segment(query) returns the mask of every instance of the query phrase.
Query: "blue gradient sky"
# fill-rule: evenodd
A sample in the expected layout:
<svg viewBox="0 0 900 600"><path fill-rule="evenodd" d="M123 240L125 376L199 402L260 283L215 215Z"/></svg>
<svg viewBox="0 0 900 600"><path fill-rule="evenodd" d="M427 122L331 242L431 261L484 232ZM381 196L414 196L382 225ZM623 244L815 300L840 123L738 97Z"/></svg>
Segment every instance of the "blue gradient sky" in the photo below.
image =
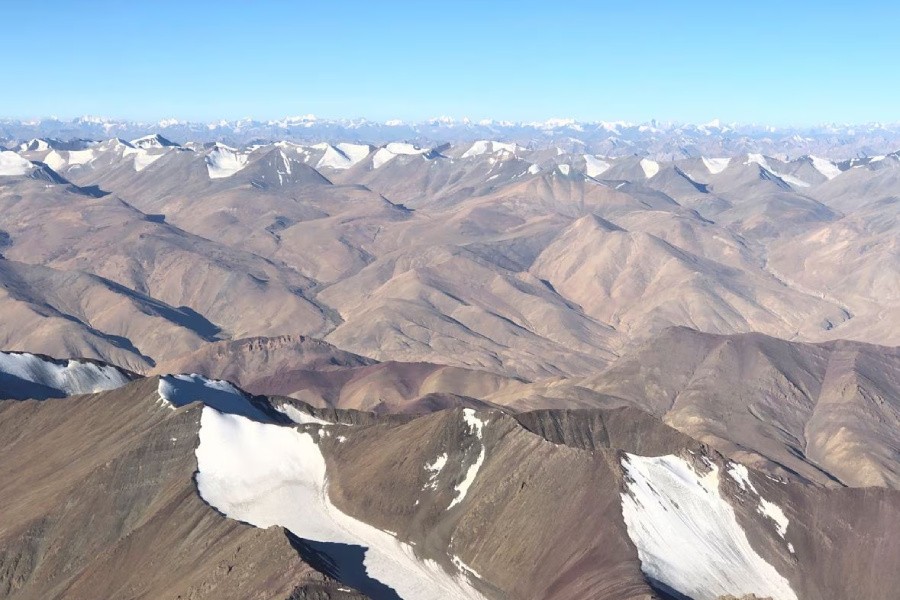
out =
<svg viewBox="0 0 900 600"><path fill-rule="evenodd" d="M435 116L532 120L571 116L580 120L648 120L764 122L779 125L830 122L900 121L900 3L875 1L854 5L832 2L688 2L428 2L237 2L170 1L148 2L1 2L0 35L5 51L0 116L22 117L95 115L152 120L169 117L195 120L269 118L310 113L323 117L419 120Z"/></svg>

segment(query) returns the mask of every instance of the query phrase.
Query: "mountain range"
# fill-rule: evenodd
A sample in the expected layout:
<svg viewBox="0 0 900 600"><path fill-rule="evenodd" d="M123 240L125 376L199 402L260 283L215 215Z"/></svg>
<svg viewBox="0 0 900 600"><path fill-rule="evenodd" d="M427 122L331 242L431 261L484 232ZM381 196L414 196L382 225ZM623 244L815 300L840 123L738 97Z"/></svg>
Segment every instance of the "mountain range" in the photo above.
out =
<svg viewBox="0 0 900 600"><path fill-rule="evenodd" d="M265 122L144 124L100 119L0 121L0 449L0 594L10 598L405 598L747 600L892 599L900 581L900 292L900 129L890 126L783 129L710 123L702 126L555 121L523 124L436 121L416 125L305 119Z"/></svg>
<svg viewBox="0 0 900 600"><path fill-rule="evenodd" d="M175 119L145 122L94 116L83 116L72 119L0 119L0 145L31 139L47 137L66 141L107 139L114 136L129 139L157 133L180 143L222 141L234 146L283 140L306 143L327 142L363 142L381 145L392 142L405 141L426 145L494 140L536 148L554 145L573 152L581 151L612 156L646 155L659 161L701 156L725 156L749 152L760 152L776 156L796 157L805 154L821 154L831 158L850 158L882 155L900 148L900 123L839 124L833 123L805 127L758 124L725 123L718 119L699 124L653 121L638 123L623 121L579 121L569 118L553 118L542 121L516 122L501 120L439 117L420 122L393 120L381 122L364 119L323 119L310 114L267 120L248 118L230 121L198 122Z"/></svg>

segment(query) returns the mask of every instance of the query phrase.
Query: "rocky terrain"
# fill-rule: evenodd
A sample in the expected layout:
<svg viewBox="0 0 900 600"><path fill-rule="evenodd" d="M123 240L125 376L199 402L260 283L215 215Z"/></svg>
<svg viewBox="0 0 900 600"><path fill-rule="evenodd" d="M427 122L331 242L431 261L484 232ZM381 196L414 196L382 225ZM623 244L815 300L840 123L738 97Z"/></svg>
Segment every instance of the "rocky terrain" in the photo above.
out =
<svg viewBox="0 0 900 600"><path fill-rule="evenodd" d="M406 417L317 409L292 399L248 395L229 384L196 376L153 376L97 393L63 398L0 401L3 488L0 503L5 518L0 529L0 587L7 598L85 597L480 598L718 598L723 597L820 598L893 598L900 523L900 492L882 487L823 486L791 472L773 476L728 459L714 449L634 407L510 412L505 409L451 409Z"/></svg>
<svg viewBox="0 0 900 600"><path fill-rule="evenodd" d="M782 133L711 124L700 126L430 124L381 126L307 121L313 125L258 123L207 129L173 123L152 134L131 123L0 124L0 381L0 598L560 599L894 599L900 582L900 247L900 138L890 128Z"/></svg>

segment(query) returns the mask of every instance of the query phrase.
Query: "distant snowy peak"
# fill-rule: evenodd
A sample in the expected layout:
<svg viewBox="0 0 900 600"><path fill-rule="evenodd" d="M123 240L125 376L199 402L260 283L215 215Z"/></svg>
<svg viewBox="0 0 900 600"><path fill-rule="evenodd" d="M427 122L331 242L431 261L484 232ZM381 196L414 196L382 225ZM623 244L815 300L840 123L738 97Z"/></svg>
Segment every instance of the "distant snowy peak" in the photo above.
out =
<svg viewBox="0 0 900 600"><path fill-rule="evenodd" d="M43 162L57 172L70 167L87 165L97 157L99 151L93 149L65 151L52 150L44 157Z"/></svg>
<svg viewBox="0 0 900 600"><path fill-rule="evenodd" d="M157 134L152 134L150 135L131 140L130 144L136 148L147 149L158 149L178 146L179 145Z"/></svg>
<svg viewBox="0 0 900 600"><path fill-rule="evenodd" d="M372 168L376 170L399 155L424 155L429 153L431 149L423 148L413 144L401 142L392 142L374 152Z"/></svg>
<svg viewBox="0 0 900 600"><path fill-rule="evenodd" d="M469 149L461 155L461 158L467 158L485 154L502 153L507 153L515 156L521 149L517 144L485 140L480 140L473 143Z"/></svg>
<svg viewBox="0 0 900 600"><path fill-rule="evenodd" d="M702 162L709 172L709 173L714 175L720 173L726 169L730 163L731 159L729 158L710 158L702 157Z"/></svg>
<svg viewBox="0 0 900 600"><path fill-rule="evenodd" d="M247 166L248 159L248 155L235 149L220 143L216 143L212 150L206 155L206 160L208 172L210 179L217 179L230 177L240 171Z"/></svg>
<svg viewBox="0 0 900 600"><path fill-rule="evenodd" d="M319 119L313 114L286 117L280 120L267 121L268 125L282 128L299 127L311 127L319 122Z"/></svg>
<svg viewBox="0 0 900 600"><path fill-rule="evenodd" d="M325 152L317 163L315 168L330 168L338 170L350 168L365 159L372 152L372 146L362 144L340 143L335 145L327 144L323 144Z"/></svg>
<svg viewBox="0 0 900 600"><path fill-rule="evenodd" d="M43 399L98 392L118 388L135 378L133 374L113 366L86 360L57 360L44 356L28 353L0 352L0 398L23 399Z"/></svg>
<svg viewBox="0 0 900 600"><path fill-rule="evenodd" d="M771 166L767 157L757 153L749 153L744 165L756 164L769 173L791 186L796 187L805 188L810 187L810 183L788 174L780 172Z"/></svg>
<svg viewBox="0 0 900 600"><path fill-rule="evenodd" d="M18 148L20 152L39 152L49 150L51 147L48 141L41 139L32 139L28 141L20 144Z"/></svg>

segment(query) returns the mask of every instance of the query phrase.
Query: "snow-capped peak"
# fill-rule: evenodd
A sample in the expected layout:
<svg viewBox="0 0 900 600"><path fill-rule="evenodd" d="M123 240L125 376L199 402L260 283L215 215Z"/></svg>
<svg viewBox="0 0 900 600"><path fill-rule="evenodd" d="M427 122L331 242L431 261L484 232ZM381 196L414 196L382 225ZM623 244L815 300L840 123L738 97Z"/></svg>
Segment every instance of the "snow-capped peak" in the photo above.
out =
<svg viewBox="0 0 900 600"><path fill-rule="evenodd" d="M131 381L132 376L124 371L112 366L84 360L55 360L44 356L21 352L0 352L0 383L4 392L8 397L16 399L42 399L80 394L94 393L119 387Z"/></svg>
<svg viewBox="0 0 900 600"><path fill-rule="evenodd" d="M466 152L462 154L461 158L467 158L489 153L501 153L505 152L510 154L515 155L519 149L518 145L514 143L508 143L486 140L480 140L475 142Z"/></svg>
<svg viewBox="0 0 900 600"><path fill-rule="evenodd" d="M373 157L373 168L376 169L382 166L389 161L399 155L424 155L431 151L426 148L422 148L413 144L401 142L392 142L376 151Z"/></svg>
<svg viewBox="0 0 900 600"><path fill-rule="evenodd" d="M722 172L729 165L731 158L710 158L702 157L702 161L711 174L717 174Z"/></svg>
<svg viewBox="0 0 900 600"><path fill-rule="evenodd" d="M231 176L243 169L247 164L248 158L247 154L242 153L235 149L220 143L216 143L214 147L206 156L206 160L209 177L213 179L226 178Z"/></svg>
<svg viewBox="0 0 900 600"><path fill-rule="evenodd" d="M158 149L178 146L175 143L157 134L152 134L131 140L130 144L136 148L147 149L154 148Z"/></svg>

